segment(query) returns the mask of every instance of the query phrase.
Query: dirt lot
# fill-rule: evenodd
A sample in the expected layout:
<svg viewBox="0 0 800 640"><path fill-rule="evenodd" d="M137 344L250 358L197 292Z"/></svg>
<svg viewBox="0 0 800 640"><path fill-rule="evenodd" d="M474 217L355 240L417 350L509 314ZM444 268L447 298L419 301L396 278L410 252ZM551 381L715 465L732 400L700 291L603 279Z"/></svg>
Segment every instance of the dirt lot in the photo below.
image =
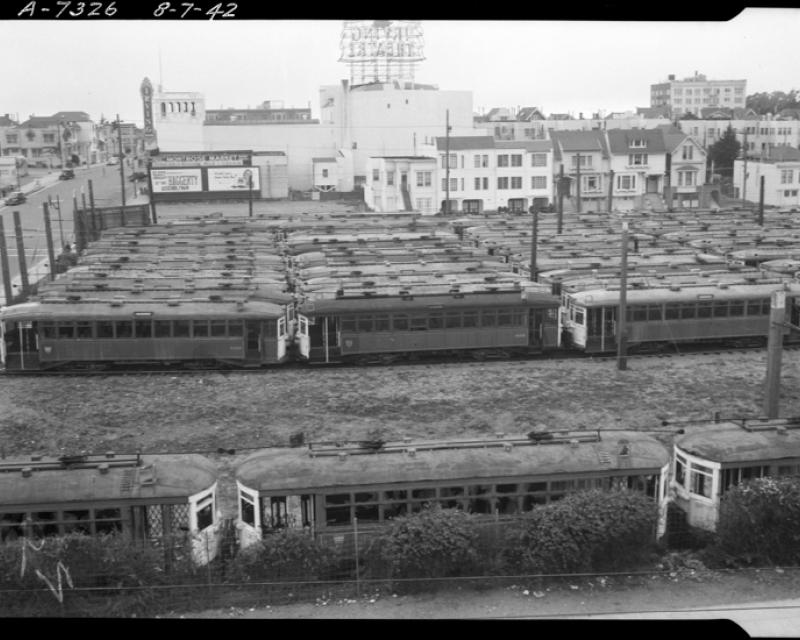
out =
<svg viewBox="0 0 800 640"><path fill-rule="evenodd" d="M275 369L263 372L118 375L85 377L7 377L0 384L0 443L6 455L39 452L45 454L142 450L146 452L194 451L288 445L290 435L303 431L306 440L361 439L370 429L381 428L387 439L487 435L498 431L523 434L534 428L655 428L664 420L708 419L718 410L724 416L753 416L761 414L766 351L629 359L628 371L619 371L614 360L522 361L436 365L319 369ZM800 391L797 387L800 352L786 351L783 361L781 416L800 415Z"/></svg>

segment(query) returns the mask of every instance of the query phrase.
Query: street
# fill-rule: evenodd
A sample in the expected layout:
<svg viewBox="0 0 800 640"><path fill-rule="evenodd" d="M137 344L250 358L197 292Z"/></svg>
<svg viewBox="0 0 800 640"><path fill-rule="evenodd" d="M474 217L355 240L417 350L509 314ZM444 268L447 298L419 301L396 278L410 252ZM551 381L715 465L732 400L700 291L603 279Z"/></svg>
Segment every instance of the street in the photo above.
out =
<svg viewBox="0 0 800 640"><path fill-rule="evenodd" d="M29 270L48 256L42 203L50 201L61 204L60 212L55 206L50 207L51 226L56 257L60 252L63 244L73 239L73 199L77 197L78 207L82 206L82 189L89 207L89 193L88 182L91 178L95 207L115 206L121 204L121 187L119 166L94 165L88 169L84 167L75 168L75 179L58 180L59 171L32 170L22 185L22 190L28 194L27 201L23 204L11 206L0 206L0 215L3 221L6 246L8 251L10 272L13 280L19 273L19 261L14 226L13 211L20 211L26 261ZM134 184L128 180L132 170L125 167L125 191L126 203L130 202L134 194ZM38 179L41 187L36 189L35 184ZM32 278L36 272L31 272Z"/></svg>

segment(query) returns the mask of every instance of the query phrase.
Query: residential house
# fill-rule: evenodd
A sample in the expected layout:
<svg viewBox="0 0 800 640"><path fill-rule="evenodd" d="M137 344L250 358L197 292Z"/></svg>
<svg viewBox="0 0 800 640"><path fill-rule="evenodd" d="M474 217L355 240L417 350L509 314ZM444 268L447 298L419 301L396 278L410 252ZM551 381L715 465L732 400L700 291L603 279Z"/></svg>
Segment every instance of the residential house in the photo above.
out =
<svg viewBox="0 0 800 640"><path fill-rule="evenodd" d="M704 186L706 181L707 159L707 152L698 141L673 126L666 126L661 129L667 154L666 160L667 178L664 190L664 199L667 205L674 208L707 207L710 203L708 199L708 189Z"/></svg>
<svg viewBox="0 0 800 640"><path fill-rule="evenodd" d="M365 203L370 209L381 212L416 211L425 214L434 214L440 209L437 205L436 158L428 156L381 156L369 158L367 164L368 178L364 190Z"/></svg>
<svg viewBox="0 0 800 640"><path fill-rule="evenodd" d="M745 176L745 159L737 159L734 163L733 183L735 197L757 202L760 196L761 179L764 178L764 203L769 206L800 208L800 150L787 146L772 147L760 159L747 159L747 175Z"/></svg>
<svg viewBox="0 0 800 640"><path fill-rule="evenodd" d="M557 131L550 129L549 136L553 145L553 178L556 182L563 168L565 180L563 184L563 194L577 211L587 210L605 211L607 207L608 184L610 167L610 155L605 132L599 130L581 131ZM627 193L628 189L622 189L621 192Z"/></svg>
<svg viewBox="0 0 800 640"><path fill-rule="evenodd" d="M614 129L606 131L613 182L609 188L612 198L612 208L622 210L645 207L648 202L661 204L666 168L666 152L662 130L658 129ZM652 194L655 198L646 198L646 194Z"/></svg>

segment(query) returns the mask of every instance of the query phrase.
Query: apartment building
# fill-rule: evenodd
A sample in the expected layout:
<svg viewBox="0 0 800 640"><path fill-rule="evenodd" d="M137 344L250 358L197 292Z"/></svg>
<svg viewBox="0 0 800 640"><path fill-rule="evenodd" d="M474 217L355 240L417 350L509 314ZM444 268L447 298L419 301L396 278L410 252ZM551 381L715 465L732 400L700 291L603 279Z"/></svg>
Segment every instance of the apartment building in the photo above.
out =
<svg viewBox="0 0 800 640"><path fill-rule="evenodd" d="M673 118L689 112L699 116L701 109L708 107L727 107L732 108L745 106L746 92L746 80L710 80L703 74L695 72L694 76L678 79L673 75L669 75L666 81L651 85L651 107L668 107Z"/></svg>
<svg viewBox="0 0 800 640"><path fill-rule="evenodd" d="M735 197L757 202L760 195L761 179L764 178L764 203L769 206L786 207L800 207L800 150L787 146L770 148L762 158L747 161L747 172L746 176L744 159L735 161L733 179Z"/></svg>

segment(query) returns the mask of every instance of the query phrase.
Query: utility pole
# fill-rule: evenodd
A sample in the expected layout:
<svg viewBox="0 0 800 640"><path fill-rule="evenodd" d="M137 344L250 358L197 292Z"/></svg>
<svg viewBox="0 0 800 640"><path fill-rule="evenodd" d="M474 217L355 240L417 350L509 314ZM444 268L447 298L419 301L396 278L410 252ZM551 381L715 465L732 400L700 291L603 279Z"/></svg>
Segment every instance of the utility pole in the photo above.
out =
<svg viewBox="0 0 800 640"><path fill-rule="evenodd" d="M760 178L759 208L759 215L758 224L763 227L764 221L764 196L765 180L765 176L761 175Z"/></svg>
<svg viewBox="0 0 800 640"><path fill-rule="evenodd" d="M530 269L530 280L533 282L537 281L538 276L537 257L538 235L538 205L533 205L529 208L532 215L532 239L531 246Z"/></svg>
<svg viewBox="0 0 800 640"><path fill-rule="evenodd" d="M121 200L122 208L124 208L126 204L125 197L125 183L123 155L121 122L120 124L119 114L117 114L116 121L118 137L119 151L120 181L121 179Z"/></svg>
<svg viewBox="0 0 800 640"><path fill-rule="evenodd" d="M576 157L577 161L576 189L576 209L577 213L581 214L581 175L580 171L581 159L581 155L579 152Z"/></svg>
<svg viewBox="0 0 800 640"><path fill-rule="evenodd" d="M614 171L610 169L609 174L608 201L608 205L607 207L608 213L612 213L613 203L613 193Z"/></svg>
<svg viewBox="0 0 800 640"><path fill-rule="evenodd" d="M561 234L563 230L563 207L565 183L564 170L564 166L561 162L560 167L558 189L557 188L558 196L558 221L557 230L558 234Z"/></svg>
<svg viewBox="0 0 800 640"><path fill-rule="evenodd" d="M56 270L55 255L53 242L51 222L48 203L44 201L43 206L44 221L50 271L50 279L55 281L56 275Z"/></svg>
<svg viewBox="0 0 800 640"><path fill-rule="evenodd" d="M21 292L23 299L27 298L29 290L29 283L25 252L24 247L22 225L21 226L20 212L15 210L13 216L20 274L21 282Z"/></svg>
<svg viewBox="0 0 800 640"><path fill-rule="evenodd" d="M627 365L626 323L627 303L626 297L627 291L627 262L628 240L628 222L623 220L622 229L621 266L619 307L617 325L617 361L619 370L627 370Z"/></svg>
<svg viewBox="0 0 800 640"><path fill-rule="evenodd" d="M445 166L446 170L445 175L445 191L446 197L444 215L450 215L450 175L449 142L449 134L450 130L449 119L449 108L446 112L446 134L445 157Z"/></svg>
<svg viewBox="0 0 800 640"><path fill-rule="evenodd" d="M249 210L249 217L252 218L253 216L253 184L252 173L250 173L248 177L248 184L249 196L248 200Z"/></svg>
<svg viewBox="0 0 800 640"><path fill-rule="evenodd" d="M742 200L746 203L747 185L747 181L748 177L747 170L748 149L747 136L747 126L745 126L744 141L744 153L743 151L744 158L743 177L743 181Z"/></svg>
<svg viewBox="0 0 800 640"><path fill-rule="evenodd" d="M7 247L2 216L0 214L0 267L2 270L2 275L4 291L5 305L10 306L13 302L13 297Z"/></svg>
<svg viewBox="0 0 800 640"><path fill-rule="evenodd" d="M783 290L771 292L770 323L768 337L767 370L764 406L764 412L768 418L777 418L779 412L780 378L782 351L782 338L785 321L785 312L786 294Z"/></svg>
<svg viewBox="0 0 800 640"><path fill-rule="evenodd" d="M148 153L147 173L148 187L148 193L151 211L152 221L153 224L157 224L157 218L156 207L154 199L153 187L151 171L152 171L152 158L150 158Z"/></svg>

